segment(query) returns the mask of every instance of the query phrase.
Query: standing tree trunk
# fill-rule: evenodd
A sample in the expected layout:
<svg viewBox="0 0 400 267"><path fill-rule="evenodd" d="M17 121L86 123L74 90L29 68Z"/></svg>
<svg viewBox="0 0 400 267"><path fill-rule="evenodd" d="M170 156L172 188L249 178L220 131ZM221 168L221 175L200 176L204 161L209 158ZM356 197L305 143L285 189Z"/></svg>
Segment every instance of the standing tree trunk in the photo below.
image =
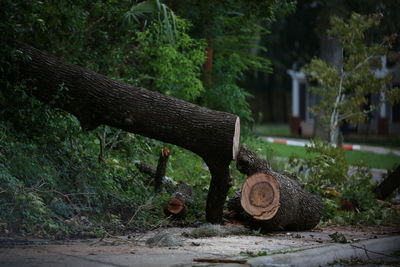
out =
<svg viewBox="0 0 400 267"><path fill-rule="evenodd" d="M232 159L236 158L238 151L240 131L240 121L238 116L223 112L207 109L188 102L108 78L102 75L73 64L67 63L51 55L41 51L21 42L15 41L10 44L24 53L24 58L19 61L21 74L30 81L29 85L39 88L35 93L36 97L45 102L55 99L55 95L62 98L55 104L60 108L76 116L80 122L83 129L91 130L102 124L118 128L123 130L183 147L201 156L208 165L211 173L212 179L207 200L206 218L209 222L220 223L222 219L223 208L230 182L229 165Z"/></svg>
<svg viewBox="0 0 400 267"><path fill-rule="evenodd" d="M255 153L246 147L242 146L239 153L237 161L237 170L249 176L243 185L242 191L228 201L228 208L240 214L242 218L249 221L256 228L260 228L264 231L285 230L305 230L313 228L319 223L323 210L323 203L321 198L304 190L299 182L288 177L284 174L272 171L268 163L264 160L257 157Z"/></svg>
<svg viewBox="0 0 400 267"><path fill-rule="evenodd" d="M388 172L388 174L386 178L375 188L373 192L374 192L377 198L381 200L385 200L390 194L398 188L400 187L400 165L399 165L392 171Z"/></svg>

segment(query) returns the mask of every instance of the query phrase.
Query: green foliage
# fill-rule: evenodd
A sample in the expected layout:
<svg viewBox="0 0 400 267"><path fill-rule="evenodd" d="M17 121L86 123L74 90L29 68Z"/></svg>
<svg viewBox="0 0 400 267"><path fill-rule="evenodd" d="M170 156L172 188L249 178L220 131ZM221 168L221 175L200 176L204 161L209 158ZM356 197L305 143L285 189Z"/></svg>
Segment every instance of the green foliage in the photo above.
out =
<svg viewBox="0 0 400 267"><path fill-rule="evenodd" d="M191 38L187 33L191 26L189 22L182 19L176 18L176 31L174 43L170 43L166 36L158 26L158 24L153 23L142 32L137 32L135 40L138 44L136 47L136 56L138 64L138 73L139 85L149 89L157 90L165 94L173 96L190 101L194 100L201 94L204 89L201 81L199 78L201 71L201 65L205 60L205 55L204 51L205 47L204 42Z"/></svg>
<svg viewBox="0 0 400 267"><path fill-rule="evenodd" d="M165 27L165 30L161 30L166 34L171 44L175 42L175 36L177 28L175 19L176 20L177 18L172 10L165 4L158 0L145 0L147 1L140 2L130 8L130 10L125 13L124 18L131 24L133 19L138 23L140 23L139 17L145 18L145 23L147 22L146 15L157 15L157 26L159 27L158 31Z"/></svg>
<svg viewBox="0 0 400 267"><path fill-rule="evenodd" d="M391 224L395 223L399 216L390 206L385 206L376 202L372 189L373 189L372 176L370 170L360 163L350 167L344 156L343 150L315 139L307 149L307 153L310 157L300 159L296 155L292 156L289 162L290 168L296 170L302 183L306 186L307 190L322 197L324 201L324 210L323 219L324 223L349 224Z"/></svg>
<svg viewBox="0 0 400 267"><path fill-rule="evenodd" d="M372 175L369 169L362 167L358 167L355 172L355 173L350 176L350 183L343 188L342 194L341 198L356 204L359 211L365 211L375 206L374 196L373 191L374 184L372 182Z"/></svg>
<svg viewBox="0 0 400 267"><path fill-rule="evenodd" d="M25 82L18 80L18 70L11 64L18 51L2 45L0 60L1 64L0 99L0 156L1 160L0 221L3 230L41 234L102 235L108 231L151 226L162 218L162 209L167 201L168 195L153 196L153 190L142 183L148 178L138 173L134 164L135 160L156 162L158 152L162 144L118 130L103 126L91 133L82 133L77 119L54 108L53 104L64 99L54 98L45 104L32 97L38 89L27 86ZM38 48L47 50L67 60L126 82L139 83L141 77L152 76L157 85L149 88L193 101L202 91L202 84L198 78L204 57L204 44L192 38L186 33L190 26L189 22L176 18L175 42L171 43L163 28L155 25L150 18L149 27L141 31L139 24L127 21L124 16L130 7L129 3L94 1L88 4L79 1L75 3L30 1L0 1L3 21L0 25L3 34L1 40L17 39L28 42ZM210 177L204 177L200 192L196 197L200 206L197 210L204 211L205 189ZM197 169L178 161L178 168L184 172ZM176 180L184 180L179 172L171 172ZM193 212L192 219L200 218L204 213ZM60 93L67 88L60 85ZM185 158L197 158L191 154ZM141 64L131 64L135 60Z"/></svg>
<svg viewBox="0 0 400 267"><path fill-rule="evenodd" d="M203 102L209 107L213 109L225 111L238 115L241 119L242 126L246 126L253 122L251 110L247 100L252 95L248 92L239 86L238 82L242 76L244 71L248 69L243 63L239 55L235 54L230 54L232 55L220 56L216 55L214 61L213 86L211 89L205 91L203 95ZM224 102L219 100L224 99Z"/></svg>
<svg viewBox="0 0 400 267"><path fill-rule="evenodd" d="M304 173L307 178L307 184L314 187L312 191L320 190L321 187L326 186L338 186L342 184L346 181L349 167L345 159L343 150L326 144L318 140L312 140L310 145L306 149L306 154L311 154L316 156L303 159L299 158L295 155L290 158L289 164L294 167L298 168L300 173Z"/></svg>
<svg viewBox="0 0 400 267"><path fill-rule="evenodd" d="M374 70L381 69L381 56L386 55L395 37L395 36L386 37L382 43L377 44L373 43L369 45L366 44L366 33L371 27L379 25L380 18L377 14L369 17L353 13L347 21L335 16L331 18L331 22L332 28L327 32L332 36L338 36L342 50L343 61L341 66L335 66L327 63L321 59L315 58L304 68L304 72L308 75L310 82L318 86L311 86L311 91L317 95L320 99L319 104L310 110L315 114L320 114L323 124L330 128L330 142L337 145L339 141L339 128L344 121L350 121L356 123L364 122L373 110L377 110L380 106L368 105L368 95L376 95L380 97L380 101L387 101L393 103L399 100L400 96L399 88L391 88L391 82L392 78L389 74L383 77L376 76Z"/></svg>
<svg viewBox="0 0 400 267"><path fill-rule="evenodd" d="M390 169L400 161L400 157L393 154L382 155L371 152L352 150L354 151L346 150L344 151L345 157L347 162L351 165L357 164L359 162L363 162L367 166L371 168ZM269 148L274 151L275 158L280 157L284 163L287 159L291 157L295 154L299 158L309 158L315 156L315 154L308 153L306 152L307 148L306 147L290 146L284 144L274 143L268 143Z"/></svg>
<svg viewBox="0 0 400 267"><path fill-rule="evenodd" d="M182 1L169 0L167 5L174 6L177 14L190 20L193 24L193 35L207 40L208 46L213 52L212 58L208 58L208 62L212 64L212 70L205 70L203 74L203 83L206 90L201 96L199 103L210 108L225 111L239 115L244 129L254 121L247 100L251 95L245 90L241 84L246 74L250 71L272 72L271 63L265 56L266 49L258 43L262 35L268 34L268 30L263 27L264 23L273 21L278 14L287 13L294 9L295 1L278 1L274 0L252 1L237 0L233 1L196 1L192 0Z"/></svg>
<svg viewBox="0 0 400 267"><path fill-rule="evenodd" d="M80 235L99 236L114 231L149 228L163 219L163 210L169 194L154 194L153 189L145 185L147 178L136 170L135 161L145 161L155 166L162 143L105 126L101 126L91 132L83 132L76 118L54 107L64 100L61 93L68 89L60 83L58 95L44 104L33 97L45 88L32 88L28 81L22 81L19 76L20 69L13 62L22 54L8 45L10 40L19 40L71 62L100 73L109 77L217 109L236 113L246 121L251 121L251 114L246 99L250 95L238 85L243 74L250 69L269 71L269 61L251 54L250 47L257 46L248 40L255 40L261 29L258 25L259 19L271 19L286 4L281 1L263 1L259 7L255 0L248 4L243 1L233 9L234 3L226 2L231 8L225 12L218 3L219 11L208 16L214 27L215 55L213 85L208 87L202 76L202 65L205 60L205 36L193 16L194 8L182 9L170 1L151 0L133 3L129 1L46 1L0 0L1 33L0 66L0 231L21 232L42 235ZM210 174L199 157L185 150L171 146L173 153L170 158L167 175L178 181L184 181L194 186L194 205L189 208L188 221L204 219L205 201L210 180ZM213 10L215 2L204 2L203 11ZM179 16L175 15L175 9L179 9Z"/></svg>
<svg viewBox="0 0 400 267"><path fill-rule="evenodd" d="M29 136L27 132L15 133L11 127L1 122L0 149L0 221L3 231L10 231L42 234L99 236L111 232L138 228L143 229L149 228L163 219L163 209L171 195L165 194L154 195L153 188L146 186L147 177L138 172L134 164L135 160L148 162L155 166L158 153L163 146L161 143L106 127L102 127L91 133L82 133L76 120L67 114L62 113L47 120L46 136ZM173 152L170 158L167 174L176 180L184 181L194 186L194 205L189 208L188 221L204 220L205 201L210 178L209 172L203 168L203 161L196 155L177 147L169 147ZM105 139L103 161L98 161L100 146L98 135ZM31 127L32 132L40 132L33 123Z"/></svg>

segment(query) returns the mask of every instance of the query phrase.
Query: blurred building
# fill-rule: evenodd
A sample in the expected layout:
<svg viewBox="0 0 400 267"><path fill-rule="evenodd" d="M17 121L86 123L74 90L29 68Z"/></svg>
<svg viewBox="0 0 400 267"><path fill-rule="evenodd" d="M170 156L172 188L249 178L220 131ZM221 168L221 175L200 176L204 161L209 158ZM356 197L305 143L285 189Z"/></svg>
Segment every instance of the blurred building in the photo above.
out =
<svg viewBox="0 0 400 267"><path fill-rule="evenodd" d="M315 95L311 92L304 73L294 70L288 70L287 72L290 76L292 80L291 91L291 108L290 125L291 133L303 136L314 136L314 115L308 109L314 106L317 100ZM384 101L380 106L379 110L375 110L369 113L367 121L357 125L353 125L349 123L343 125L342 130L343 134L354 133L372 135L400 134L400 102L393 106ZM392 75L392 83L393 87L400 86L400 65L399 60L388 63L386 56L382 56L382 68L374 70L375 77L383 77L391 73ZM379 105L381 97L379 94L369 96L369 105Z"/></svg>

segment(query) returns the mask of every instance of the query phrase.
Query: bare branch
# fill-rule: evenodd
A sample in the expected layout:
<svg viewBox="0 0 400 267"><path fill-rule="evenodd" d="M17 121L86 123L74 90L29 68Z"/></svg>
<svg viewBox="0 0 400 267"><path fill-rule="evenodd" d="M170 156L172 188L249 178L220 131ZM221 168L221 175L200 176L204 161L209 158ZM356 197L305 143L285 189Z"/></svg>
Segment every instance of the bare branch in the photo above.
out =
<svg viewBox="0 0 400 267"><path fill-rule="evenodd" d="M153 206L152 200L154 199L152 198L150 198L145 204L141 205L137 208L135 212L127 223L128 226L133 220L139 212L141 210L146 207L150 207Z"/></svg>
<svg viewBox="0 0 400 267"><path fill-rule="evenodd" d="M345 76L347 76L352 73L356 71L360 68L370 60L377 55L374 54L372 55L371 55L367 57L361 62L360 62L351 70L347 72L345 72Z"/></svg>
<svg viewBox="0 0 400 267"><path fill-rule="evenodd" d="M377 56L376 54L373 54L367 57L361 62L360 62L351 70L345 73L345 76L354 72L364 65L366 63L373 58ZM385 40L383 41L379 44L379 46L383 46L387 41Z"/></svg>

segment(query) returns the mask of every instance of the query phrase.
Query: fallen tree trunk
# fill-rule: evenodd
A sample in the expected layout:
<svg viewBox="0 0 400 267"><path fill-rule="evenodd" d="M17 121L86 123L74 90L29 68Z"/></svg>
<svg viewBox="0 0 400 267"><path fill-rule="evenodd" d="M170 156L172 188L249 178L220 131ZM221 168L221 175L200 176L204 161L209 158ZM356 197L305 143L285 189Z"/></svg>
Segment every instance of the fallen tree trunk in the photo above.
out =
<svg viewBox="0 0 400 267"><path fill-rule="evenodd" d="M281 173L271 170L268 162L257 157L255 153L246 147L242 146L238 155L237 162L237 167L239 171L249 176L244 183L241 192L237 192L235 196L228 201L228 209L237 213L241 219L249 221L251 226L256 228L260 228L264 231L285 230L305 230L313 228L319 223L323 210L323 203L321 198L306 191L298 181L292 179Z"/></svg>
<svg viewBox="0 0 400 267"><path fill-rule="evenodd" d="M56 106L76 116L80 122L83 129L91 130L102 124L122 129L137 134L180 146L193 152L202 157L209 167L212 177L207 199L206 212L206 220L213 223L218 223L222 222L223 207L230 184L229 165L232 159L235 159L238 151L240 131L240 121L238 116L201 107L191 103L108 78L102 75L73 64L67 63L49 54L36 49L22 42L10 42L13 47L23 52L24 56L19 59L20 71L24 78L29 80L28 85L39 88L35 93L36 97L45 102L49 102L57 97Z"/></svg>
<svg viewBox="0 0 400 267"><path fill-rule="evenodd" d="M400 187L400 165L399 165L392 171L388 172L387 176L373 191L378 199L383 200L384 200L393 192L398 188Z"/></svg>
<svg viewBox="0 0 400 267"><path fill-rule="evenodd" d="M173 193L171 198L168 203L166 208L165 208L164 212L166 216L170 216L175 219L185 219L187 214L187 205L189 205L193 202L192 195L192 190L193 192L192 186L188 185L187 183L181 182L178 186L176 191Z"/></svg>

